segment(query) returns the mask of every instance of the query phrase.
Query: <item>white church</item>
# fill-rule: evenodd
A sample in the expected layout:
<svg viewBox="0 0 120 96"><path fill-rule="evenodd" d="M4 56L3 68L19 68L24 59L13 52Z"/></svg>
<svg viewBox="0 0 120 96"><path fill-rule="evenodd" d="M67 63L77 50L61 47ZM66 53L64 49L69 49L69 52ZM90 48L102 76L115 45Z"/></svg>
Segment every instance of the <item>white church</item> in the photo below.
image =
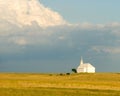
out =
<svg viewBox="0 0 120 96"><path fill-rule="evenodd" d="M95 73L95 67L89 63L83 63L83 59L81 58L80 64L77 69L77 73Z"/></svg>

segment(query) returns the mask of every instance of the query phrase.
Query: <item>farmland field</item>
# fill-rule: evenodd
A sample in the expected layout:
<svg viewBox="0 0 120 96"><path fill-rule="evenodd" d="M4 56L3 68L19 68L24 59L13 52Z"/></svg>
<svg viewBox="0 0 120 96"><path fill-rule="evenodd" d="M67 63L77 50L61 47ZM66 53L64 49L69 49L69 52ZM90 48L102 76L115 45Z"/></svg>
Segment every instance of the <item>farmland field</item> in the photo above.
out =
<svg viewBox="0 0 120 96"><path fill-rule="evenodd" d="M89 74L85 73L77 74L70 74L72 75L66 74L44 74L26 73L0 73L0 96L120 96L120 73L101 73Z"/></svg>

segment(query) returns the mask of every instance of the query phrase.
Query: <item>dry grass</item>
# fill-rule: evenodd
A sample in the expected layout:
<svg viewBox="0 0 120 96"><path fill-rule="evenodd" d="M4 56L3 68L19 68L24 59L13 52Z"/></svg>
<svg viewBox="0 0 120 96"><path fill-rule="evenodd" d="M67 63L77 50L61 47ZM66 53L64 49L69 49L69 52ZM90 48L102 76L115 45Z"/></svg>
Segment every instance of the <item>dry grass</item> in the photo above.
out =
<svg viewBox="0 0 120 96"><path fill-rule="evenodd" d="M112 96L116 95L119 96L120 92L120 74L118 73L104 73L86 74L73 74L69 75L51 74L27 74L5 73L1 73L0 76L0 96L3 96L1 92L6 93L4 90L8 90L8 94L9 92L10 91L15 92L15 90L18 91L22 92L27 91L28 93L31 89L33 93L36 91L40 92L41 94L45 92L48 92L48 94L55 94L53 95L47 95L47 94L44 96L56 96L54 91L59 91L58 93L60 94L68 92L69 93L69 91L75 94L75 93L84 92L84 94L89 94L89 93L93 94L94 95L83 95L85 96L99 96L101 95L97 95L99 92L99 94L102 92L107 95L103 95L105 96L109 96L111 95L109 94L114 94ZM39 96L37 95L24 95L27 96ZM66 96L73 96L69 94L69 95L63 95ZM14 95L17 96L25 96L23 95ZM8 95L3 95L6 96L10 96L10 94ZM61 95L56 95L59 96L63 96ZM95 93L97 94L95 95L93 93ZM78 96L80 96L79 94ZM51 93L52 92L54 93Z"/></svg>

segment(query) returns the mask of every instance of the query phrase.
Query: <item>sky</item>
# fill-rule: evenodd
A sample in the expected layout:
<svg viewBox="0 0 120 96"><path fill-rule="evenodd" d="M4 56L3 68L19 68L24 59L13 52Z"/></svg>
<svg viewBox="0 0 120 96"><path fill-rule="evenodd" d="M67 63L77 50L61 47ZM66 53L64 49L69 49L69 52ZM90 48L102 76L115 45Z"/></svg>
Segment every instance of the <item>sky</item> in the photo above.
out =
<svg viewBox="0 0 120 96"><path fill-rule="evenodd" d="M91 0L93 1L87 0L53 0L55 1L47 0L0 0L0 72L28 72L51 73L58 73L71 72L71 69L76 68L79 66L81 55L85 63L91 63L96 68L96 72L120 72L120 58L119 60L120 54L120 18L119 7L120 0Z"/></svg>
<svg viewBox="0 0 120 96"><path fill-rule="evenodd" d="M40 0L44 5L49 7L54 10L60 13L65 19L66 20L72 23L79 23L88 22L98 24L98 23L101 24L101 23L103 24L114 22L118 22L120 21L119 17L120 17L119 9L120 7L119 5L120 1L118 0L91 0L93 1L89 0L75 0L77 1L69 0L56 0L52 1L48 0Z"/></svg>

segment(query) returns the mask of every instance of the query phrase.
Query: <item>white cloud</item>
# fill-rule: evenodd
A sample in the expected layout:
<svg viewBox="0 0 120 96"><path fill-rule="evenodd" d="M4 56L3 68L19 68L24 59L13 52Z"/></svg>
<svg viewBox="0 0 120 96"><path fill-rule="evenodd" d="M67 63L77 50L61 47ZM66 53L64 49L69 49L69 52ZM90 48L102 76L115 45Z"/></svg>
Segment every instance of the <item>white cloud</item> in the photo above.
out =
<svg viewBox="0 0 120 96"><path fill-rule="evenodd" d="M60 36L58 37L60 40L64 40L66 38L64 36Z"/></svg>
<svg viewBox="0 0 120 96"><path fill-rule="evenodd" d="M15 24L21 26L28 25L32 25L32 22L36 22L40 25L38 26L44 27L53 26L66 24L66 22L58 13L53 11L50 9L45 7L41 4L40 3L38 0L0 0L0 17L1 19L6 20L12 23L13 24Z"/></svg>
<svg viewBox="0 0 120 96"><path fill-rule="evenodd" d="M93 46L92 49L93 50L99 53L106 52L104 53L115 54L120 54L120 46L116 47L110 46Z"/></svg>
<svg viewBox="0 0 120 96"><path fill-rule="evenodd" d="M116 27L120 27L120 23L118 22L113 22L109 24L106 25L108 26L116 28Z"/></svg>
<svg viewBox="0 0 120 96"><path fill-rule="evenodd" d="M26 45L27 43L27 41L23 38L19 39L14 42L19 45Z"/></svg>

